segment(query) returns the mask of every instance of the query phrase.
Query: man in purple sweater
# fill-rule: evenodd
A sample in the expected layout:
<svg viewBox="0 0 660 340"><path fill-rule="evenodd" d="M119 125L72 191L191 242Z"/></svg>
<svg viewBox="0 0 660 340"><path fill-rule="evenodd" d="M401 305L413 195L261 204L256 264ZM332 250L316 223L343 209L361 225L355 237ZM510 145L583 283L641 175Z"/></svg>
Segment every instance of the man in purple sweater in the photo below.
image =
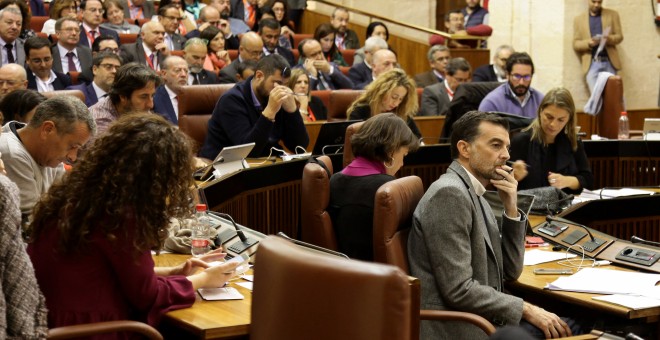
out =
<svg viewBox="0 0 660 340"><path fill-rule="evenodd" d="M530 87L534 71L534 66L531 57L525 52L511 54L506 63L506 69L508 77L508 81L488 94L482 101L479 107L479 111L508 113L530 118L535 118L539 106L544 96L541 92Z"/></svg>

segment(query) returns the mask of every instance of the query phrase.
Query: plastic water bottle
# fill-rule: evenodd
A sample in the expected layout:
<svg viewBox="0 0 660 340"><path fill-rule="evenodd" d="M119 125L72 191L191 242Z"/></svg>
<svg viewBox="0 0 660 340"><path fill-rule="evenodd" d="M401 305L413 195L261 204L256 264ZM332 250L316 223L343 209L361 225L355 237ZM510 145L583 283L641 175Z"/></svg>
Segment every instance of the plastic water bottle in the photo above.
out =
<svg viewBox="0 0 660 340"><path fill-rule="evenodd" d="M205 254L210 250L209 237L210 220L207 214L207 206L204 204L197 204L194 224L192 230L191 252L193 256L198 257Z"/></svg>
<svg viewBox="0 0 660 340"><path fill-rule="evenodd" d="M627 116L627 112L623 111L619 119L618 130L618 139L621 140L625 139L629 139L629 120Z"/></svg>

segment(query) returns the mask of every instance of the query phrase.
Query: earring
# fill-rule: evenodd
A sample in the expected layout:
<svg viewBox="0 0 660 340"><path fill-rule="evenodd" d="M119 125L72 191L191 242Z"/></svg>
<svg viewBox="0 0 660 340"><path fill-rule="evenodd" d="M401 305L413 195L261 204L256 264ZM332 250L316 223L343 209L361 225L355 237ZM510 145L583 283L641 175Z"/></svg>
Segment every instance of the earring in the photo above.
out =
<svg viewBox="0 0 660 340"><path fill-rule="evenodd" d="M390 167L391 169L394 165L394 159L390 159L389 161L389 165L388 166L388 162L383 162L384 166L389 169Z"/></svg>

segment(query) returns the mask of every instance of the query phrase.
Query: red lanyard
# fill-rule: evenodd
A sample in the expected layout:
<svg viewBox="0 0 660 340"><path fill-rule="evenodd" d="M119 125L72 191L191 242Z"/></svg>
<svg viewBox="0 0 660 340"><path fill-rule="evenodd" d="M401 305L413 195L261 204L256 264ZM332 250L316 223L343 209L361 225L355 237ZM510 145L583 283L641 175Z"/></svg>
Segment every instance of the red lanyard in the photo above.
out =
<svg viewBox="0 0 660 340"><path fill-rule="evenodd" d="M155 68L153 63L149 55L146 54L146 51L145 53L145 57L149 67L153 70L156 71L156 68ZM156 57L152 52L152 55L154 55L154 60Z"/></svg>
<svg viewBox="0 0 660 340"><path fill-rule="evenodd" d="M139 9L136 15L133 19L144 18L143 13L143 8L141 7L139 7ZM130 9L135 7L130 0L126 0L128 1L129 11L130 12L131 12Z"/></svg>

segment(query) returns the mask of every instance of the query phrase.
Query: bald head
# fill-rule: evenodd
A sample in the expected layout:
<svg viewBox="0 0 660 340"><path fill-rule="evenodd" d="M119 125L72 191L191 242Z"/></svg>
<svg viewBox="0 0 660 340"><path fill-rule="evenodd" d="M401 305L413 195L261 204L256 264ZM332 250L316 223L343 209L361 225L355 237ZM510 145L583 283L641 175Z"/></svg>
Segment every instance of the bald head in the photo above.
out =
<svg viewBox="0 0 660 340"><path fill-rule="evenodd" d="M373 53L372 62L372 68L373 74L376 78L381 74L394 68L397 64L397 58L395 54L391 50L387 49L381 49Z"/></svg>
<svg viewBox="0 0 660 340"><path fill-rule="evenodd" d="M263 41L261 37L255 32L248 32L243 35L240 42L239 50L239 54L242 60L253 60L258 61L261 57L263 53Z"/></svg>
<svg viewBox="0 0 660 340"><path fill-rule="evenodd" d="M160 22L151 21L143 24L141 31L141 36L143 41L152 51L156 50L155 46L163 42L164 38L165 31L163 26Z"/></svg>
<svg viewBox="0 0 660 340"><path fill-rule="evenodd" d="M210 22L213 26L217 26L218 23L220 19L220 13L216 7L212 6L206 6L200 10L199 21L203 23Z"/></svg>
<svg viewBox="0 0 660 340"><path fill-rule="evenodd" d="M13 91L21 89L27 89L27 77L25 68L24 68L17 64L11 63L13 64L6 64L0 67L0 96L3 96Z"/></svg>

